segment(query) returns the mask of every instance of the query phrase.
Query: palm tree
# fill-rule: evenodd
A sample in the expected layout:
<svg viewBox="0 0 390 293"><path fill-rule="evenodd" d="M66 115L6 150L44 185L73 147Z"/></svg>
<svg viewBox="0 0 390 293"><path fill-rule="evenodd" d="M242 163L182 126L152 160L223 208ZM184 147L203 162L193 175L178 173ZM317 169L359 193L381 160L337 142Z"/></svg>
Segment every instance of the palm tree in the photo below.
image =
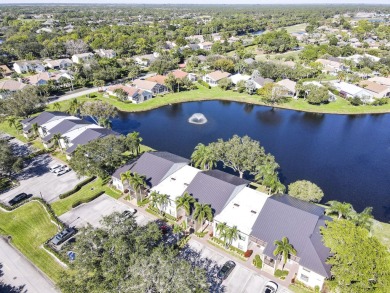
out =
<svg viewBox="0 0 390 293"><path fill-rule="evenodd" d="M195 203L195 199L187 192L185 192L185 193L176 199L176 205L177 209L178 209L182 208L185 212L185 216L190 215L191 211L191 206Z"/></svg>
<svg viewBox="0 0 390 293"><path fill-rule="evenodd" d="M337 74L337 78L338 78L340 82L345 80L346 76L346 73L343 71L339 71Z"/></svg>
<svg viewBox="0 0 390 293"><path fill-rule="evenodd" d="M282 270L283 270L288 258L290 254L295 255L297 254L297 252L294 248L289 242L288 238L287 237L283 237L282 240L278 240L274 241L274 246L275 244L276 248L273 252L274 256L281 255L283 259L283 263Z"/></svg>
<svg viewBox="0 0 390 293"><path fill-rule="evenodd" d="M20 127L21 125L17 118L18 117L12 116L10 116L6 118L7 121L9 126L11 127L13 126L17 131L17 133L19 133Z"/></svg>
<svg viewBox="0 0 390 293"><path fill-rule="evenodd" d="M60 141L63 138L62 135L59 133L55 134L54 134L52 138L53 144L54 147L55 145L55 150L58 146L60 149L62 153L63 151L63 150L61 146Z"/></svg>
<svg viewBox="0 0 390 293"><path fill-rule="evenodd" d="M137 202L138 200L142 201L143 199L142 192L141 192L143 188L144 188L147 186L145 181L145 177L138 174L139 173L133 172L131 178L129 179L129 183L132 188L133 188L135 192L137 197Z"/></svg>
<svg viewBox="0 0 390 293"><path fill-rule="evenodd" d="M160 194L158 198L159 203L160 207L160 210L162 214L165 212L166 208L170 201L170 196L166 194Z"/></svg>
<svg viewBox="0 0 390 293"><path fill-rule="evenodd" d="M367 207L360 213L352 213L349 217L356 225L367 229L369 232L371 229L371 228L373 221L372 222L373 217L372 212L373 208L371 207Z"/></svg>
<svg viewBox="0 0 390 293"><path fill-rule="evenodd" d="M107 118L101 118L100 120L99 118L98 124L103 127L109 129L111 129L112 124L110 120Z"/></svg>
<svg viewBox="0 0 390 293"><path fill-rule="evenodd" d="M257 168L258 172L258 173L255 177L256 182L257 182L265 186L268 190L268 194L275 193L281 193L285 192L285 187L280 181L278 176L278 172L276 171L279 166L278 164L274 163L265 163Z"/></svg>
<svg viewBox="0 0 390 293"><path fill-rule="evenodd" d="M338 214L338 219L339 219L343 218L341 217L348 218L354 210L351 204L343 202L343 203L333 200L326 203L330 205L327 209L326 212L328 214L334 214L334 213Z"/></svg>
<svg viewBox="0 0 390 293"><path fill-rule="evenodd" d="M37 136L39 135L39 127L37 123L33 123L31 127L31 129L36 137Z"/></svg>
<svg viewBox="0 0 390 293"><path fill-rule="evenodd" d="M127 171L125 172L120 174L120 178L122 182L123 186L126 181L129 185L129 180L131 179L132 175L131 171Z"/></svg>
<svg viewBox="0 0 390 293"><path fill-rule="evenodd" d="M227 247L227 243L229 236L228 232L229 228L225 222L221 223L218 223L216 229L217 234L218 232L219 237L224 243L225 247Z"/></svg>
<svg viewBox="0 0 390 293"><path fill-rule="evenodd" d="M80 107L80 105L77 99L75 98L70 101L69 106L67 111L68 113L73 115L77 114Z"/></svg>
<svg viewBox="0 0 390 293"><path fill-rule="evenodd" d="M195 208L193 216L196 221L202 226L204 221L205 220L212 221L213 217L212 209L211 209L210 205L206 204L202 204L197 202L195 202Z"/></svg>
<svg viewBox="0 0 390 293"><path fill-rule="evenodd" d="M237 227L238 226L234 226L230 228L228 228L227 234L229 243L229 247L232 243L232 242L238 239L239 231Z"/></svg>
<svg viewBox="0 0 390 293"><path fill-rule="evenodd" d="M59 102L55 102L53 105L53 108L57 111L61 111L61 104Z"/></svg>
<svg viewBox="0 0 390 293"><path fill-rule="evenodd" d="M199 167L204 170L208 170L211 169L216 166L217 160L215 155L210 146L205 146L204 144L200 143L195 147L195 149L191 156L191 160L195 167Z"/></svg>
<svg viewBox="0 0 390 293"><path fill-rule="evenodd" d="M137 156L140 152L140 147L142 140L142 139L139 132L131 132L133 133L129 133L126 137L126 141L128 149L133 153L136 153Z"/></svg>
<svg viewBox="0 0 390 293"><path fill-rule="evenodd" d="M157 207L159 203L159 196L160 194L158 192L154 191L150 194L150 204L152 207L157 208Z"/></svg>

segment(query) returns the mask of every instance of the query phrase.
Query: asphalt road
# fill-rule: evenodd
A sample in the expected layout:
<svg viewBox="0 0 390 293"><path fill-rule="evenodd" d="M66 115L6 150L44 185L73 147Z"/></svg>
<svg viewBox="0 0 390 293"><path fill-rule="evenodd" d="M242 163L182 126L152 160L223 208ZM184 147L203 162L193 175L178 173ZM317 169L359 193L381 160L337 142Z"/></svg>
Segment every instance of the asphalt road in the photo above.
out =
<svg viewBox="0 0 390 293"><path fill-rule="evenodd" d="M88 89L73 92L73 93L66 94L62 96L61 95L58 99L50 101L49 104L52 103L63 101L75 98L89 94L94 93L98 91L98 88L96 87Z"/></svg>
<svg viewBox="0 0 390 293"><path fill-rule="evenodd" d="M0 237L0 263L2 267L3 274L0 279L5 284L9 285L9 288L3 288L4 292L18 292L39 293L55 293L60 291L55 289L54 284L25 258L22 254L9 244L4 238ZM11 288L15 290L11 291Z"/></svg>

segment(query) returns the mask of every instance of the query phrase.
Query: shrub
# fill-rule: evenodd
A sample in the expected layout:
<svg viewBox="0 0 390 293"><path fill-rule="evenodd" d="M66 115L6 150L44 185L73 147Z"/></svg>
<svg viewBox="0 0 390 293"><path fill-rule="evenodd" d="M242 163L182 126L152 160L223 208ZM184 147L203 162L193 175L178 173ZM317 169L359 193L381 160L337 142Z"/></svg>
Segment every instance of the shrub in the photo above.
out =
<svg viewBox="0 0 390 293"><path fill-rule="evenodd" d="M32 199L38 201L45 206L46 210L53 221L56 222L57 225L61 227L62 230L66 225L65 224L65 223L60 220L55 213L50 205L44 200L40 198L36 198L36 197Z"/></svg>
<svg viewBox="0 0 390 293"><path fill-rule="evenodd" d="M279 278L283 280L284 280L286 276L287 276L289 272L286 270L281 270L277 269L274 274L274 276Z"/></svg>
<svg viewBox="0 0 390 293"><path fill-rule="evenodd" d="M363 104L363 103L360 98L356 97L349 99L350 103L355 106L358 106Z"/></svg>
<svg viewBox="0 0 390 293"><path fill-rule="evenodd" d="M378 99L374 101L371 105L375 106L379 106L388 104L388 100L390 99L387 98L380 98L382 99Z"/></svg>
<svg viewBox="0 0 390 293"><path fill-rule="evenodd" d="M101 195L105 193L104 191L102 191L98 192L98 193L94 195L90 198L79 200L75 202L72 204L72 208L74 208L84 203L87 203L97 198Z"/></svg>
<svg viewBox="0 0 390 293"><path fill-rule="evenodd" d="M255 255L254 259L253 260L253 265L257 268L261 269L262 267L262 261L259 255Z"/></svg>
<svg viewBox="0 0 390 293"><path fill-rule="evenodd" d="M244 257L247 257L248 258L252 255L253 251L254 250L248 250L244 253Z"/></svg>
<svg viewBox="0 0 390 293"><path fill-rule="evenodd" d="M85 185L91 182L96 179L96 176L91 176L93 177L88 178L85 180L79 183L71 190L62 194L60 194L59 198L62 199L63 199L70 196L71 195L77 192Z"/></svg>
<svg viewBox="0 0 390 293"><path fill-rule="evenodd" d="M209 89L211 89L211 86L207 83L204 81L200 79L199 78L198 83L205 87Z"/></svg>

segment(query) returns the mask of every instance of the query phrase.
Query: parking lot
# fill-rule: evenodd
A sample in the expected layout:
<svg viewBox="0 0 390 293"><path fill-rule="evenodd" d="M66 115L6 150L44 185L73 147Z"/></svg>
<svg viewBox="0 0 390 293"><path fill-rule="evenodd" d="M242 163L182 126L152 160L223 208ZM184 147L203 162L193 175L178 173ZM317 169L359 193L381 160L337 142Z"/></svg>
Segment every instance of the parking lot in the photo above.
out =
<svg viewBox="0 0 390 293"><path fill-rule="evenodd" d="M189 240L189 246L183 252L183 257L193 263L206 269L207 270L208 280L211 284L212 288L211 292L216 293L228 292L235 293L257 293L262 292L264 285L270 280L265 277L258 274L237 262L235 267L227 279L222 282L216 276L216 275L225 262L229 260L233 260L224 255L214 248L208 247L201 243L193 239ZM285 293L290 292L288 289L279 287L278 293Z"/></svg>
<svg viewBox="0 0 390 293"><path fill-rule="evenodd" d="M6 203L16 195L23 192L38 197L43 197L46 201L50 203L58 199L60 194L70 190L78 183L86 178L77 178L76 172L71 171L59 176L49 171L49 168L62 163L46 154L40 156L35 157L17 177L20 184L19 186L0 195L0 200L5 203Z"/></svg>
<svg viewBox="0 0 390 293"><path fill-rule="evenodd" d="M100 220L105 216L107 216L115 212L122 212L129 209L130 207L114 199L107 195L104 194L90 202L79 206L60 216L59 218L67 224L67 225L78 228L86 226L88 222L94 227L100 227ZM152 219L143 214L137 212L135 216L136 220L139 225L144 225L151 221Z"/></svg>

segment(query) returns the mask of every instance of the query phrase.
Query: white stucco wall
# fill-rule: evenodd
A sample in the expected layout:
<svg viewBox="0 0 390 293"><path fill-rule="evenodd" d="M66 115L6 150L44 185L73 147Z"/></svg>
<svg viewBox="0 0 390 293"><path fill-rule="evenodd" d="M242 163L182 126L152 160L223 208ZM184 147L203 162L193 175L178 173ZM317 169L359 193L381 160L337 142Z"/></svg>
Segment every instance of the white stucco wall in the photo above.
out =
<svg viewBox="0 0 390 293"><path fill-rule="evenodd" d="M314 272L301 266L300 265L298 271L297 276L297 280L301 282L310 287L314 288L315 286L319 286L320 290L322 287L325 279L326 278ZM306 281L304 276L308 277L307 281Z"/></svg>

